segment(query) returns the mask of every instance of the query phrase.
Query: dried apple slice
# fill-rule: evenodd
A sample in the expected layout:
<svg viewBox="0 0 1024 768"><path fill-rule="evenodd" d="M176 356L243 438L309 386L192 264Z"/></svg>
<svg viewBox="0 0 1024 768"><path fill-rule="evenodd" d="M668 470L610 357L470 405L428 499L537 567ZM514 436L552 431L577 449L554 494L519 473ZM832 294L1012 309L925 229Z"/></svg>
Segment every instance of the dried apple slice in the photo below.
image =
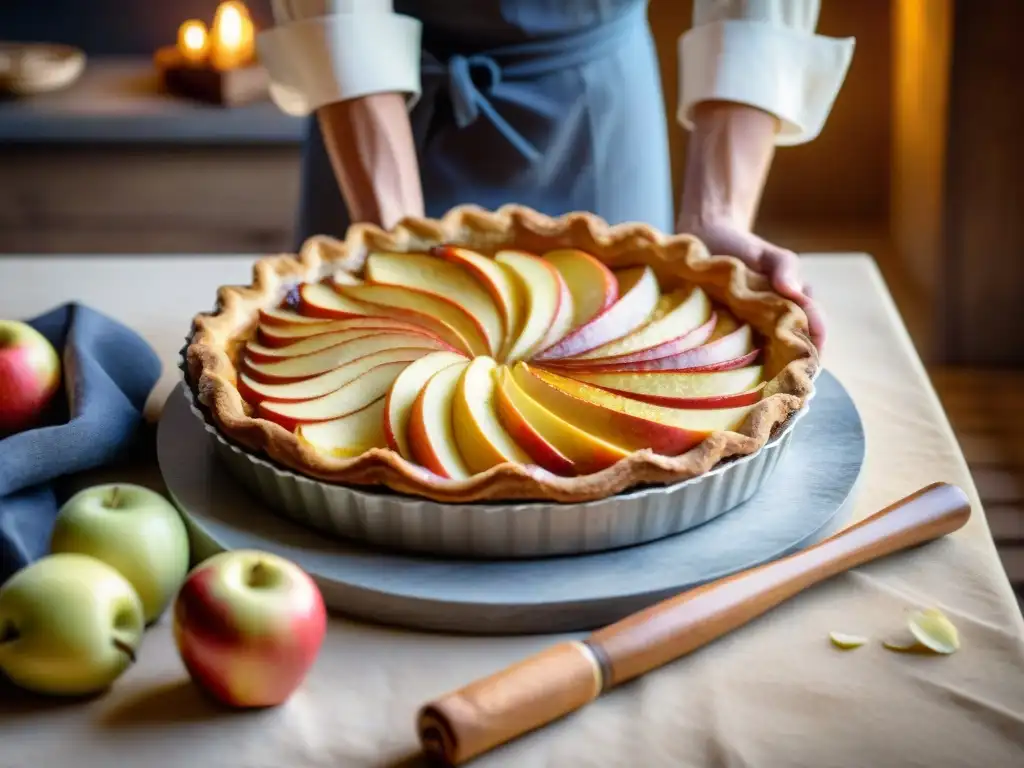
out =
<svg viewBox="0 0 1024 768"><path fill-rule="evenodd" d="M563 249L544 253L542 258L553 265L564 281L572 298L573 312L571 327L580 327L591 320L612 305L618 297L618 282L610 269L597 259L584 251L573 249Z"/></svg>
<svg viewBox="0 0 1024 768"><path fill-rule="evenodd" d="M526 358L548 338L568 331L571 326L572 315L571 308L565 306L566 302L571 302L571 298L561 278L552 265L533 255L519 251L504 250L497 253L494 260L510 268L518 282L519 293L524 299L522 310L522 326L507 355L509 361Z"/></svg>
<svg viewBox="0 0 1024 768"><path fill-rule="evenodd" d="M473 360L465 369L459 381L453 407L454 432L458 448L466 464L473 473L483 472L496 465L508 462L531 464L531 457L524 452L506 430L500 421L495 401L496 375L497 363L490 357L480 357Z"/></svg>
<svg viewBox="0 0 1024 768"><path fill-rule="evenodd" d="M379 365L391 362L412 362L432 351L426 348L388 348L356 359L318 376L283 384L269 384L252 378L243 372L238 377L238 388L244 399L253 404L268 400L280 402L292 402L312 399L323 396L337 389Z"/></svg>
<svg viewBox="0 0 1024 768"><path fill-rule="evenodd" d="M575 473L586 474L599 471L611 466L627 456L629 452L561 418L528 394L516 380L507 367L503 366L498 369L498 382L501 394L500 402L504 401L509 407L500 408L499 412L506 428L513 437L534 459L538 465L560 474L567 474L565 466L555 469L559 464L558 455L569 460ZM549 449L554 448L554 456Z"/></svg>
<svg viewBox="0 0 1024 768"><path fill-rule="evenodd" d="M408 425L409 444L416 461L440 476L453 479L465 479L472 474L458 449L453 424L453 407L459 380L469 362L460 362L439 371L430 378L414 402Z"/></svg>
<svg viewBox="0 0 1024 768"><path fill-rule="evenodd" d="M338 289L344 295L377 308L378 312L387 310L405 317L431 330L454 347L473 355L486 355L489 351L487 336L482 326L464 309L452 301L424 290L400 286L372 284L365 284L357 286L345 286Z"/></svg>
<svg viewBox="0 0 1024 768"><path fill-rule="evenodd" d="M543 406L570 423L586 425L588 431L610 443L631 451L649 449L661 454L672 456L683 453L704 440L715 431L737 430L746 418L751 406L721 409L675 409L639 401L540 369L534 369L523 363L517 363L513 370L514 378L526 392Z"/></svg>
<svg viewBox="0 0 1024 768"><path fill-rule="evenodd" d="M534 354L534 360L551 360L579 355L629 334L646 323L656 309L661 294L654 271L645 266L626 269L616 274L619 288L619 297L616 302L588 322L569 333L557 343Z"/></svg>
<svg viewBox="0 0 1024 768"><path fill-rule="evenodd" d="M258 407L259 415L292 431L300 424L330 421L362 409L379 398L383 398L401 371L408 366L409 362L392 362L377 366L339 388L322 397L295 402L262 401Z"/></svg>
<svg viewBox="0 0 1024 768"><path fill-rule="evenodd" d="M385 430L389 447L409 461L416 461L409 446L408 429L411 412L417 398L423 388L433 375L444 368L467 361L464 356L453 351L433 351L410 364L396 379L386 397Z"/></svg>
<svg viewBox="0 0 1024 768"><path fill-rule="evenodd" d="M339 418L324 422L298 425L296 432L299 438L321 453L338 458L348 458L358 456L373 448L387 448L387 443L383 424L384 404L386 400L382 397L360 410Z"/></svg>
<svg viewBox="0 0 1024 768"><path fill-rule="evenodd" d="M298 356L263 364L246 359L244 371L253 379L266 383L282 384L315 377L370 354L393 348L418 348L428 350L445 349L444 343L428 335L408 333L379 332L374 335L355 339L312 354Z"/></svg>

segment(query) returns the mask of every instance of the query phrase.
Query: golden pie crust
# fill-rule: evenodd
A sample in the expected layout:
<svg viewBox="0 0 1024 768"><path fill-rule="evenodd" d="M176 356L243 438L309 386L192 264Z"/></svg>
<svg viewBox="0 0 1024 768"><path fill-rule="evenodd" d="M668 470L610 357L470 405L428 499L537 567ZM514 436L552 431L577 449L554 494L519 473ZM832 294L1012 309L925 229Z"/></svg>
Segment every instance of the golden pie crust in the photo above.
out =
<svg viewBox="0 0 1024 768"><path fill-rule="evenodd" d="M474 206L458 206L441 219L406 219L389 232L365 223L351 226L344 241L321 236L309 239L297 254L266 257L255 263L251 285L220 287L216 311L195 316L187 350L186 381L220 433L249 451L305 476L332 483L383 488L445 502L536 500L575 502L598 499L644 485L674 483L707 473L721 461L755 452L812 396L819 355L809 336L807 317L800 307L771 290L768 280L732 257L710 255L703 243L691 235L666 235L644 224L609 225L595 215L578 212L554 219L522 206L510 205L493 212ZM280 425L256 416L238 391L236 363L242 346L255 335L260 308L276 307L295 284L318 280L340 269L359 274L368 255L375 251L420 252L439 244L457 244L489 255L506 248L540 253L565 247L584 250L614 269L640 265L651 266L663 288L680 279L698 284L707 294L753 328L762 337L765 391L738 432L716 432L681 456L664 456L649 450L637 451L605 470L581 476L558 476L536 466L505 463L463 480L445 479L385 448L373 448L358 456L342 458L322 454Z"/></svg>

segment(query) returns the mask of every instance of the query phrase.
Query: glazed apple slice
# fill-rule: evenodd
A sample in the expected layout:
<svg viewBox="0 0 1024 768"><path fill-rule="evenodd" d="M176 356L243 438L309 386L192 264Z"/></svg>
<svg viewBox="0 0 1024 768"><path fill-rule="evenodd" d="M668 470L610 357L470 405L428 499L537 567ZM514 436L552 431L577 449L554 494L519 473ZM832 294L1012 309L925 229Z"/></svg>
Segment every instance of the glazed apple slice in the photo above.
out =
<svg viewBox="0 0 1024 768"><path fill-rule="evenodd" d="M400 286L365 284L358 286L346 286L339 289L344 295L376 308L378 312L385 311L415 322L433 331L454 347L472 355L486 355L489 351L487 337L482 327L466 310L449 300L423 290Z"/></svg>
<svg viewBox="0 0 1024 768"><path fill-rule="evenodd" d="M570 376L579 381L630 397L634 399L674 408L725 408L754 404L761 398L763 367L758 365L723 372L697 373L656 371L595 373L575 373Z"/></svg>
<svg viewBox="0 0 1024 768"><path fill-rule="evenodd" d="M522 306L524 299L521 295L515 276L507 266L469 249L450 246L438 246L432 250L432 254L463 267L472 274L486 289L502 314L505 339L498 352L499 359L505 359L510 346L519 332L522 319Z"/></svg>
<svg viewBox="0 0 1024 768"><path fill-rule="evenodd" d="M573 309L572 327L580 327L611 306L618 297L618 283L612 271L595 257L581 250L565 249L546 252L542 258L552 264L560 274L572 297Z"/></svg>
<svg viewBox="0 0 1024 768"><path fill-rule="evenodd" d="M385 401L382 396L364 408L337 419L313 424L300 424L295 431L298 437L320 453L337 458L349 458L358 456L373 448L387 448L383 424L384 407Z"/></svg>
<svg viewBox="0 0 1024 768"><path fill-rule="evenodd" d="M409 461L416 461L409 446L408 429L410 414L418 396L427 382L437 372L455 364L467 362L465 356L451 351L432 351L409 365L396 379L386 397L385 420L385 431L389 447Z"/></svg>
<svg viewBox="0 0 1024 768"><path fill-rule="evenodd" d="M355 301L339 292L330 285L323 283L308 283L302 285L299 290L301 313L306 316L330 319L340 319L381 315L379 308Z"/></svg>
<svg viewBox="0 0 1024 768"><path fill-rule="evenodd" d="M640 354L640 359L663 357L704 343L712 334L715 325L708 323L712 315L711 301L703 290L695 287L679 289L660 299L658 306L650 321L635 331L623 337L566 360L567 363L575 364L582 361L606 358L634 358ZM695 330L703 326L703 334L692 334Z"/></svg>
<svg viewBox="0 0 1024 768"><path fill-rule="evenodd" d="M528 401L527 397L507 375L507 368L501 367L496 372L495 405L501 422L526 451L536 465L554 474L562 476L571 476L578 473L573 462L563 454L531 423L526 414L535 412L541 407L534 402ZM543 423L545 417L534 414L534 421ZM517 406L516 401L523 405L522 409Z"/></svg>
<svg viewBox="0 0 1024 768"><path fill-rule="evenodd" d="M504 318L488 292L470 272L457 264L427 254L399 253L373 253L367 259L365 271L368 282L399 286L423 290L457 304L473 318L483 330L491 355L497 354L504 340Z"/></svg>
<svg viewBox="0 0 1024 768"><path fill-rule="evenodd" d="M579 355L627 335L646 323L656 309L660 295L659 285L653 271L647 266L627 269L617 274L620 295L617 301L587 323L575 329L556 344L540 351L534 355L534 360L551 360Z"/></svg>
<svg viewBox="0 0 1024 768"><path fill-rule="evenodd" d="M415 401L410 416L408 430L410 448L416 461L440 476L453 479L465 479L472 474L458 449L453 424L453 407L459 380L469 362L460 362L436 372L422 389Z"/></svg>
<svg viewBox="0 0 1024 768"><path fill-rule="evenodd" d="M376 335L388 329L368 329L348 330L313 336L288 345L276 347L268 347L251 341L246 344L245 349L246 358L255 363L265 363L283 360L294 357L312 354L358 339ZM441 341L424 329L417 329L411 332L405 332L424 336Z"/></svg>
<svg viewBox="0 0 1024 768"><path fill-rule="evenodd" d="M277 325L261 323L259 327L259 339L262 344L269 347L280 347L317 336L351 330L371 329L376 330L401 330L419 332L429 332L421 326L405 321L382 317L360 317L341 320L327 320L319 319L313 324L299 324L293 323Z"/></svg>
<svg viewBox="0 0 1024 768"><path fill-rule="evenodd" d="M261 363L245 360L245 371L253 379L267 383L284 383L306 379L318 376L362 357L385 349L402 348L417 348L429 350L446 348L443 342L423 334L381 332L374 335L356 339L312 354L286 358L277 362Z"/></svg>
<svg viewBox="0 0 1024 768"><path fill-rule="evenodd" d="M379 398L383 398L399 374L410 363L404 362L392 362L377 366L339 388L322 397L296 402L262 401L257 408L261 417L277 423L292 431L300 424L330 421L362 409Z"/></svg>
<svg viewBox="0 0 1024 768"><path fill-rule="evenodd" d="M495 398L497 364L491 357L477 357L465 368L459 381L453 406L453 426L458 449L472 473L483 472L495 465L510 462L529 464L532 460L517 444L503 427L498 415Z"/></svg>
<svg viewBox="0 0 1024 768"><path fill-rule="evenodd" d="M325 324L331 322L328 318L308 317L292 310L281 308L266 308L259 310L259 316L261 324L286 326L293 325L312 325Z"/></svg>
<svg viewBox="0 0 1024 768"><path fill-rule="evenodd" d="M368 354L318 376L284 384L268 384L252 378L243 372L238 376L238 388L243 398L248 402L256 404L265 400L284 402L302 401L321 397L337 389L379 365L394 362L411 362L431 352L427 348L388 348L375 353Z"/></svg>
<svg viewBox="0 0 1024 768"><path fill-rule="evenodd" d="M520 294L524 297L522 326L507 355L509 361L529 357L547 338L562 335L571 327L572 315L571 306L564 305L572 300L563 281L552 265L533 255L521 251L506 250L497 252L494 260L505 265L515 274Z"/></svg>
<svg viewBox="0 0 1024 768"><path fill-rule="evenodd" d="M673 456L683 453L701 442L715 431L735 430L742 424L751 406L725 409L675 409L639 401L540 369L532 369L523 362L514 366L513 375L525 392L549 410L570 423L587 425L588 430L600 438L630 451L648 449L664 455Z"/></svg>
<svg viewBox="0 0 1024 768"><path fill-rule="evenodd" d="M546 462L550 461L545 444L550 446L570 461L574 472L580 474L596 472L611 466L628 455L628 451L599 437L589 429L585 430L562 418L529 395L504 365L499 372L499 384L503 398L514 407L500 409L504 425L511 436L533 456L537 464L554 472ZM537 444L533 435L542 436L544 443ZM567 474L564 469L558 474Z"/></svg>

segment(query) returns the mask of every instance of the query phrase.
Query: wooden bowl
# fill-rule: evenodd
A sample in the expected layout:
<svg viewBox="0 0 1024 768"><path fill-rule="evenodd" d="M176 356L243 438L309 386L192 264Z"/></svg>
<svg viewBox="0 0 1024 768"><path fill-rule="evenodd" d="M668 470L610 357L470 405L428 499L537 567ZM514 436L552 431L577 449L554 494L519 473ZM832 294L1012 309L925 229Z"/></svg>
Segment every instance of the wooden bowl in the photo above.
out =
<svg viewBox="0 0 1024 768"><path fill-rule="evenodd" d="M0 43L0 93L16 96L29 96L59 90L69 86L80 77L85 68L86 56L83 51L69 46L49 44Z"/></svg>

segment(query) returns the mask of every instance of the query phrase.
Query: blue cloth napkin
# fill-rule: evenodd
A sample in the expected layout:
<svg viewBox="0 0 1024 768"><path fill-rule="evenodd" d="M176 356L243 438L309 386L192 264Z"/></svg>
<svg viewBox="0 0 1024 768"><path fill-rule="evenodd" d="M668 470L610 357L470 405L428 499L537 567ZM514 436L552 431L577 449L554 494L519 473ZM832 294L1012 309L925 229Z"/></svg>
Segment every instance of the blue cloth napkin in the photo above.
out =
<svg viewBox="0 0 1024 768"><path fill-rule="evenodd" d="M147 399L161 372L161 363L152 348L132 330L88 307L72 303L26 322L52 342L63 362L63 397L59 393L41 425L0 440L0 585L16 571L47 553L53 524L62 502L59 491L59 479L123 458L132 448L144 424L143 410Z"/></svg>

